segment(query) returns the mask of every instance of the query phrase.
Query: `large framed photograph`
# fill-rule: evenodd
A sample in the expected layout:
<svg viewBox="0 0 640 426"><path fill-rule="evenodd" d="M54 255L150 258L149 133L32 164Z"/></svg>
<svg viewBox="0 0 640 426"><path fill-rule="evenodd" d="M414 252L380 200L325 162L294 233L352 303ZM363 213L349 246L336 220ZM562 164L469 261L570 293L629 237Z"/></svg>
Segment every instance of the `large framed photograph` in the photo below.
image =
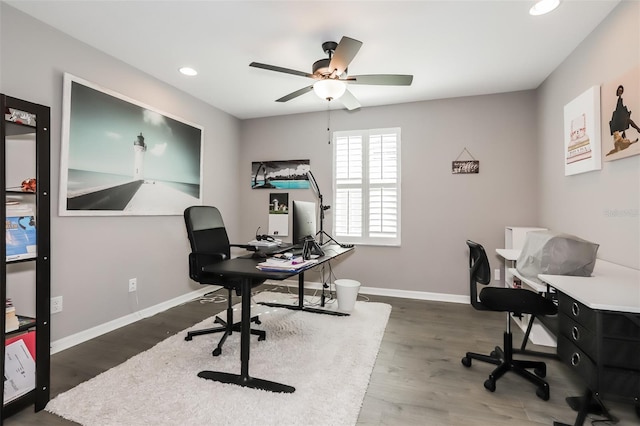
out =
<svg viewBox="0 0 640 426"><path fill-rule="evenodd" d="M600 86L593 86L564 106L564 148L563 152L565 168L565 176L577 174L601 169L600 97Z"/></svg>
<svg viewBox="0 0 640 426"><path fill-rule="evenodd" d="M181 215L187 206L202 204L203 127L197 125L158 110L65 72L64 81L59 213L63 216L169 215Z"/></svg>

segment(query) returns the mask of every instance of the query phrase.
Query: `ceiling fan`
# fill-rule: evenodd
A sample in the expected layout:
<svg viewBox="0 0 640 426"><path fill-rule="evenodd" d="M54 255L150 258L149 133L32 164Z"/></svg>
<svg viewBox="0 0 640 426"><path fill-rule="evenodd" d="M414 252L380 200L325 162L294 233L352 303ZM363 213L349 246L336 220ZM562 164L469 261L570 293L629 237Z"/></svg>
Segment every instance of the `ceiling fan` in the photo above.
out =
<svg viewBox="0 0 640 426"><path fill-rule="evenodd" d="M361 106L359 102L347 88L347 84L376 85L385 85L408 86L412 84L413 75L381 74L348 76L348 67L362 46L363 42L344 36L339 43L329 41L322 43L322 49L329 57L318 60L313 64L311 73L260 63L252 62L249 66L309 78L317 81L315 83L277 99L276 102L286 102L313 90L321 98L329 100L338 99L349 110L357 109Z"/></svg>

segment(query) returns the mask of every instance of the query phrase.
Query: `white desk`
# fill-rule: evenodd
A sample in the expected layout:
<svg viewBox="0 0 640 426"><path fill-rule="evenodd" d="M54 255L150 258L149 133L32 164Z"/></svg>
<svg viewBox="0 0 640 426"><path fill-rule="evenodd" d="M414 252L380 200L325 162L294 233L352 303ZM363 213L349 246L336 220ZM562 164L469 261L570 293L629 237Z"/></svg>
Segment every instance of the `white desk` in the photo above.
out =
<svg viewBox="0 0 640 426"><path fill-rule="evenodd" d="M543 274L537 275L541 280L592 309L608 311L616 311L632 313L640 313L640 270L633 269L598 259L591 277L582 277L558 275L549 275Z"/></svg>
<svg viewBox="0 0 640 426"><path fill-rule="evenodd" d="M521 249L496 249L496 253L502 257L506 260L511 261L516 261L521 253Z"/></svg>

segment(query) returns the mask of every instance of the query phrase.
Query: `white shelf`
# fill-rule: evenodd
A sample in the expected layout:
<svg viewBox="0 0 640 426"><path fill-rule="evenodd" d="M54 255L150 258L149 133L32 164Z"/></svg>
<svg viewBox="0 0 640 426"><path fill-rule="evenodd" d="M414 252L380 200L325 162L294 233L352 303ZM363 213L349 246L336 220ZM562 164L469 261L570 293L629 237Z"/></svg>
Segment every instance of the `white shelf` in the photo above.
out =
<svg viewBox="0 0 640 426"><path fill-rule="evenodd" d="M522 287L538 293L547 293L547 287L544 283L525 278L516 270L516 264L526 239L526 234L531 231L537 231L546 230L546 228L534 227L515 227L509 226L505 228L505 249L496 249L496 253L504 258L504 267L505 287L514 288L514 278L517 278L521 283ZM539 321L535 321L530 332L529 339L533 344L550 347L556 347L556 337L544 327ZM526 331L531 316L524 314L520 318L512 316L513 321L524 331Z"/></svg>

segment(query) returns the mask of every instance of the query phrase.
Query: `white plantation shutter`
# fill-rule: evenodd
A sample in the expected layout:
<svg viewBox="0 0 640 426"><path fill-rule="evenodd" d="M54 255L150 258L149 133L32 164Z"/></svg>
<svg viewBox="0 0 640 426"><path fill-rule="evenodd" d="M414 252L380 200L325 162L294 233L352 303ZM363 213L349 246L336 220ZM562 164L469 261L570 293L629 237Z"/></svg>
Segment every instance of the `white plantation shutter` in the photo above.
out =
<svg viewBox="0 0 640 426"><path fill-rule="evenodd" d="M400 245L400 128L389 129L339 132L334 133L334 224L333 235L341 242L387 245Z"/></svg>

